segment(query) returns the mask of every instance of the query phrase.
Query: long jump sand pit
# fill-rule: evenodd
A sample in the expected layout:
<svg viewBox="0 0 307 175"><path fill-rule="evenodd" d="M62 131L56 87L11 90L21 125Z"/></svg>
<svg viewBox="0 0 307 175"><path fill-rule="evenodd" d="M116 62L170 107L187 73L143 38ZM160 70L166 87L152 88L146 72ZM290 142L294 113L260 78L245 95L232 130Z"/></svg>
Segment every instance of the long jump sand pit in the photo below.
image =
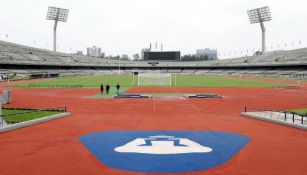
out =
<svg viewBox="0 0 307 175"><path fill-rule="evenodd" d="M100 92L96 89L47 89L11 88L13 96L13 101L10 107L24 107L41 108L53 106L67 106L72 113L71 117L56 120L6 133L0 134L0 154L1 174L7 175L16 174L41 174L50 175L73 174L77 175L89 174L93 175L104 174L112 175L117 174L147 174L140 172L134 172L113 168L99 161L80 140L81 136L97 132L112 131L205 131L225 132L242 135L249 139L249 143L228 161L220 165L204 171L189 172L184 174L197 174L201 175L208 174L280 174L305 174L307 169L305 165L307 141L307 135L305 131L275 124L243 117L239 115L246 105L260 106L268 108L283 109L303 108L307 106L307 89L240 88L131 88L126 92L133 93L151 93L154 89L154 93L215 93L228 97L221 99L178 99L164 100L160 98L148 99L96 99L88 97Z"/></svg>

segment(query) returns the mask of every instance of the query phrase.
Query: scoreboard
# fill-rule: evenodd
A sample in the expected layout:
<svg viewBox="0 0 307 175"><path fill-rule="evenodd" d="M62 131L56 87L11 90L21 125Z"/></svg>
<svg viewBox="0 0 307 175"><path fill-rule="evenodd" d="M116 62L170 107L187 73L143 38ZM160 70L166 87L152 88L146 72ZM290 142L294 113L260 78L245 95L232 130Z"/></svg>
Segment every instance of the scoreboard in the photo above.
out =
<svg viewBox="0 0 307 175"><path fill-rule="evenodd" d="M180 58L180 52L178 51L169 51L165 52L144 52L144 60L176 60L176 61L180 60L181 56Z"/></svg>

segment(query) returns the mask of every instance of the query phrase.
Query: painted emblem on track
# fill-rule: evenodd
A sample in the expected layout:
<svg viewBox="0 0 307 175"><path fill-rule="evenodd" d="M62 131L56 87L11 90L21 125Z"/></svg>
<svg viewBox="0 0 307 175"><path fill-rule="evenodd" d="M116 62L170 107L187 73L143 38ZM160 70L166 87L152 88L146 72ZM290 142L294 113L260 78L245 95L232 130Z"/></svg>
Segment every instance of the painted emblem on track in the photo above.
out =
<svg viewBox="0 0 307 175"><path fill-rule="evenodd" d="M202 153L211 152L212 150L211 148L207 147L205 147L197 143L185 138L176 138L173 136L151 136L148 138L138 138L122 146L115 148L115 151L123 153L133 153L154 154L174 154L195 153Z"/></svg>
<svg viewBox="0 0 307 175"><path fill-rule="evenodd" d="M118 169L130 171L152 173L163 173L190 172L204 170L214 167L224 163L229 160L248 143L249 139L240 135L222 132L200 131L113 131L109 132L101 132L85 135L80 137L81 142L96 156L96 158L106 165Z"/></svg>

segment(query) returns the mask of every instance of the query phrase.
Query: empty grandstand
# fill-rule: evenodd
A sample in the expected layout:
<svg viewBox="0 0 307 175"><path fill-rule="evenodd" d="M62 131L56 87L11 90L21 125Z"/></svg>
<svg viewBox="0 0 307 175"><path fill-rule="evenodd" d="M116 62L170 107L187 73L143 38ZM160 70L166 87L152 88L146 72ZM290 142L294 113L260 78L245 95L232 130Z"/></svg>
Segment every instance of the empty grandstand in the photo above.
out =
<svg viewBox="0 0 307 175"><path fill-rule="evenodd" d="M281 51L269 53L262 55L229 59L203 62L204 61L192 61L188 62L174 61L160 61L156 64L152 64L147 61L121 61L120 63L116 60L97 58L55 52L16 44L2 41L0 41L0 72L2 79L7 78L13 78L17 79L26 78L57 77L57 76L84 75L111 74L117 74L119 69L121 74L130 74L133 72L146 72L152 70L157 70L161 72L170 73L195 74L231 75L270 76L285 76L302 75L307 74L307 48L287 51Z"/></svg>

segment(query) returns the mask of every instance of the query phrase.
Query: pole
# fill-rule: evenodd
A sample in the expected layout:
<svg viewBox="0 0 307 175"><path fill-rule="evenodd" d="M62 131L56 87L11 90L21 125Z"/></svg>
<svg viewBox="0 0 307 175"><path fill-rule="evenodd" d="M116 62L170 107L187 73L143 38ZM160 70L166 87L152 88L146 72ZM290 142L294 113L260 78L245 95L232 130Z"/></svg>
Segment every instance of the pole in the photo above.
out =
<svg viewBox="0 0 307 175"><path fill-rule="evenodd" d="M139 86L140 78L139 73L138 75L138 81L137 85Z"/></svg>
<svg viewBox="0 0 307 175"><path fill-rule="evenodd" d="M119 60L118 66L119 68L118 73L120 76L120 57Z"/></svg>
<svg viewBox="0 0 307 175"><path fill-rule="evenodd" d="M156 106L155 97L154 98L155 94L154 88L156 87L153 87L153 93L152 94L153 104L154 102L153 106L154 110L153 108L154 112L153 110L154 114L156 111Z"/></svg>
<svg viewBox="0 0 307 175"><path fill-rule="evenodd" d="M56 49L57 45L57 33L56 35L58 21L56 20L55 19L54 28L54 44L53 49L55 53L56 51L57 47Z"/></svg>
<svg viewBox="0 0 307 175"><path fill-rule="evenodd" d="M175 72L175 87L177 87L177 74Z"/></svg>
<svg viewBox="0 0 307 175"><path fill-rule="evenodd" d="M266 51L266 30L263 22L260 23L260 24L262 32L262 53L263 55Z"/></svg>
<svg viewBox="0 0 307 175"><path fill-rule="evenodd" d="M132 86L134 86L134 81L135 79L134 74L134 70L132 73L133 78L132 82Z"/></svg>

